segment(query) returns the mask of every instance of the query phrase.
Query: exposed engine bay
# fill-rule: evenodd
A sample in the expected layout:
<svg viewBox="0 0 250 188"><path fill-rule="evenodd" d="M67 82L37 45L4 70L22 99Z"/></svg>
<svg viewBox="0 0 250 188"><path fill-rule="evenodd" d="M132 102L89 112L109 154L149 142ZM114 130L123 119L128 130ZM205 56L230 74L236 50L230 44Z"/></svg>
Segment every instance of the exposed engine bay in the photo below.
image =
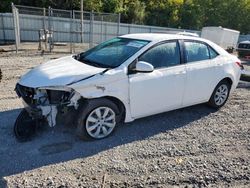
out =
<svg viewBox="0 0 250 188"><path fill-rule="evenodd" d="M66 113L71 109L77 110L79 106L78 102L81 97L82 96L78 93L69 88L65 87L52 87L36 88L32 88L24 86L17 84L15 89L19 97L21 97L23 100L25 107L26 110L33 119L44 119L44 117L47 121L49 126L52 127L56 125L56 118L58 113Z"/></svg>

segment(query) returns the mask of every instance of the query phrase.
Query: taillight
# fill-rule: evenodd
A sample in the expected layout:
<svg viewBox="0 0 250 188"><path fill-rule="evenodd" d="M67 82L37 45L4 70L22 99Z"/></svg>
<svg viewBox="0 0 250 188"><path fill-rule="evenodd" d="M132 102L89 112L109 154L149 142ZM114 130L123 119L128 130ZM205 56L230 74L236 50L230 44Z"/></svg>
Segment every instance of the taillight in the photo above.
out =
<svg viewBox="0 0 250 188"><path fill-rule="evenodd" d="M240 61L237 61L236 63L240 68L242 71L244 68Z"/></svg>

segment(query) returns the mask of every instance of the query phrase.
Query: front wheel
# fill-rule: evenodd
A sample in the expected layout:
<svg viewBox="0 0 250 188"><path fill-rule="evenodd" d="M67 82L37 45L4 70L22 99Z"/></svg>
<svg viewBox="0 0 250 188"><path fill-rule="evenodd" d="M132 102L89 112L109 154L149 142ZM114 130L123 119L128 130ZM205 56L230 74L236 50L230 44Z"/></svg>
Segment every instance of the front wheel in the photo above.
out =
<svg viewBox="0 0 250 188"><path fill-rule="evenodd" d="M231 87L231 86L226 80L222 80L216 87L212 94L208 103L208 105L214 108L218 109L222 107L226 102L229 96L230 91Z"/></svg>
<svg viewBox="0 0 250 188"><path fill-rule="evenodd" d="M83 107L79 114L77 129L77 133L79 137L85 140L97 139L101 139L109 136L114 130L116 126L117 122L117 115L119 111L116 105L111 101L107 99L95 99L87 102Z"/></svg>
<svg viewBox="0 0 250 188"><path fill-rule="evenodd" d="M29 116L28 112L24 109L23 109L18 116L15 122L14 127L14 133L16 138L19 142L23 142L31 140L31 138L35 135L37 126L36 121Z"/></svg>

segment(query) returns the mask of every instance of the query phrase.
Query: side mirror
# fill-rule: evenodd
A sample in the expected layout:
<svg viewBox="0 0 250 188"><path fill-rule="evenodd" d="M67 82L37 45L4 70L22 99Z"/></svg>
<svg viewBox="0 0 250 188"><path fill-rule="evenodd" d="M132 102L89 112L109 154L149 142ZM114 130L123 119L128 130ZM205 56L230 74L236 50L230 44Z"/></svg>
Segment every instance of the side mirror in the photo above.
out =
<svg viewBox="0 0 250 188"><path fill-rule="evenodd" d="M146 73L153 72L154 71L154 67L149 63L142 61L138 61L136 64L135 71L138 72Z"/></svg>

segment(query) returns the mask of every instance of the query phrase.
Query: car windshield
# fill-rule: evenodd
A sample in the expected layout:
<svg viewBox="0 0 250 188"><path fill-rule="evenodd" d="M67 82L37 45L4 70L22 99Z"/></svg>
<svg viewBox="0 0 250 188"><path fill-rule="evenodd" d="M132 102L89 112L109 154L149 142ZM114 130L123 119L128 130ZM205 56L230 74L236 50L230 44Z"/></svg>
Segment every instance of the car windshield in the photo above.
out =
<svg viewBox="0 0 250 188"><path fill-rule="evenodd" d="M79 54L75 57L77 60L90 65L98 67L108 68L112 68L117 67L120 65L137 52L142 48L149 43L149 41L133 39L123 38L114 38L99 45L83 53Z"/></svg>

